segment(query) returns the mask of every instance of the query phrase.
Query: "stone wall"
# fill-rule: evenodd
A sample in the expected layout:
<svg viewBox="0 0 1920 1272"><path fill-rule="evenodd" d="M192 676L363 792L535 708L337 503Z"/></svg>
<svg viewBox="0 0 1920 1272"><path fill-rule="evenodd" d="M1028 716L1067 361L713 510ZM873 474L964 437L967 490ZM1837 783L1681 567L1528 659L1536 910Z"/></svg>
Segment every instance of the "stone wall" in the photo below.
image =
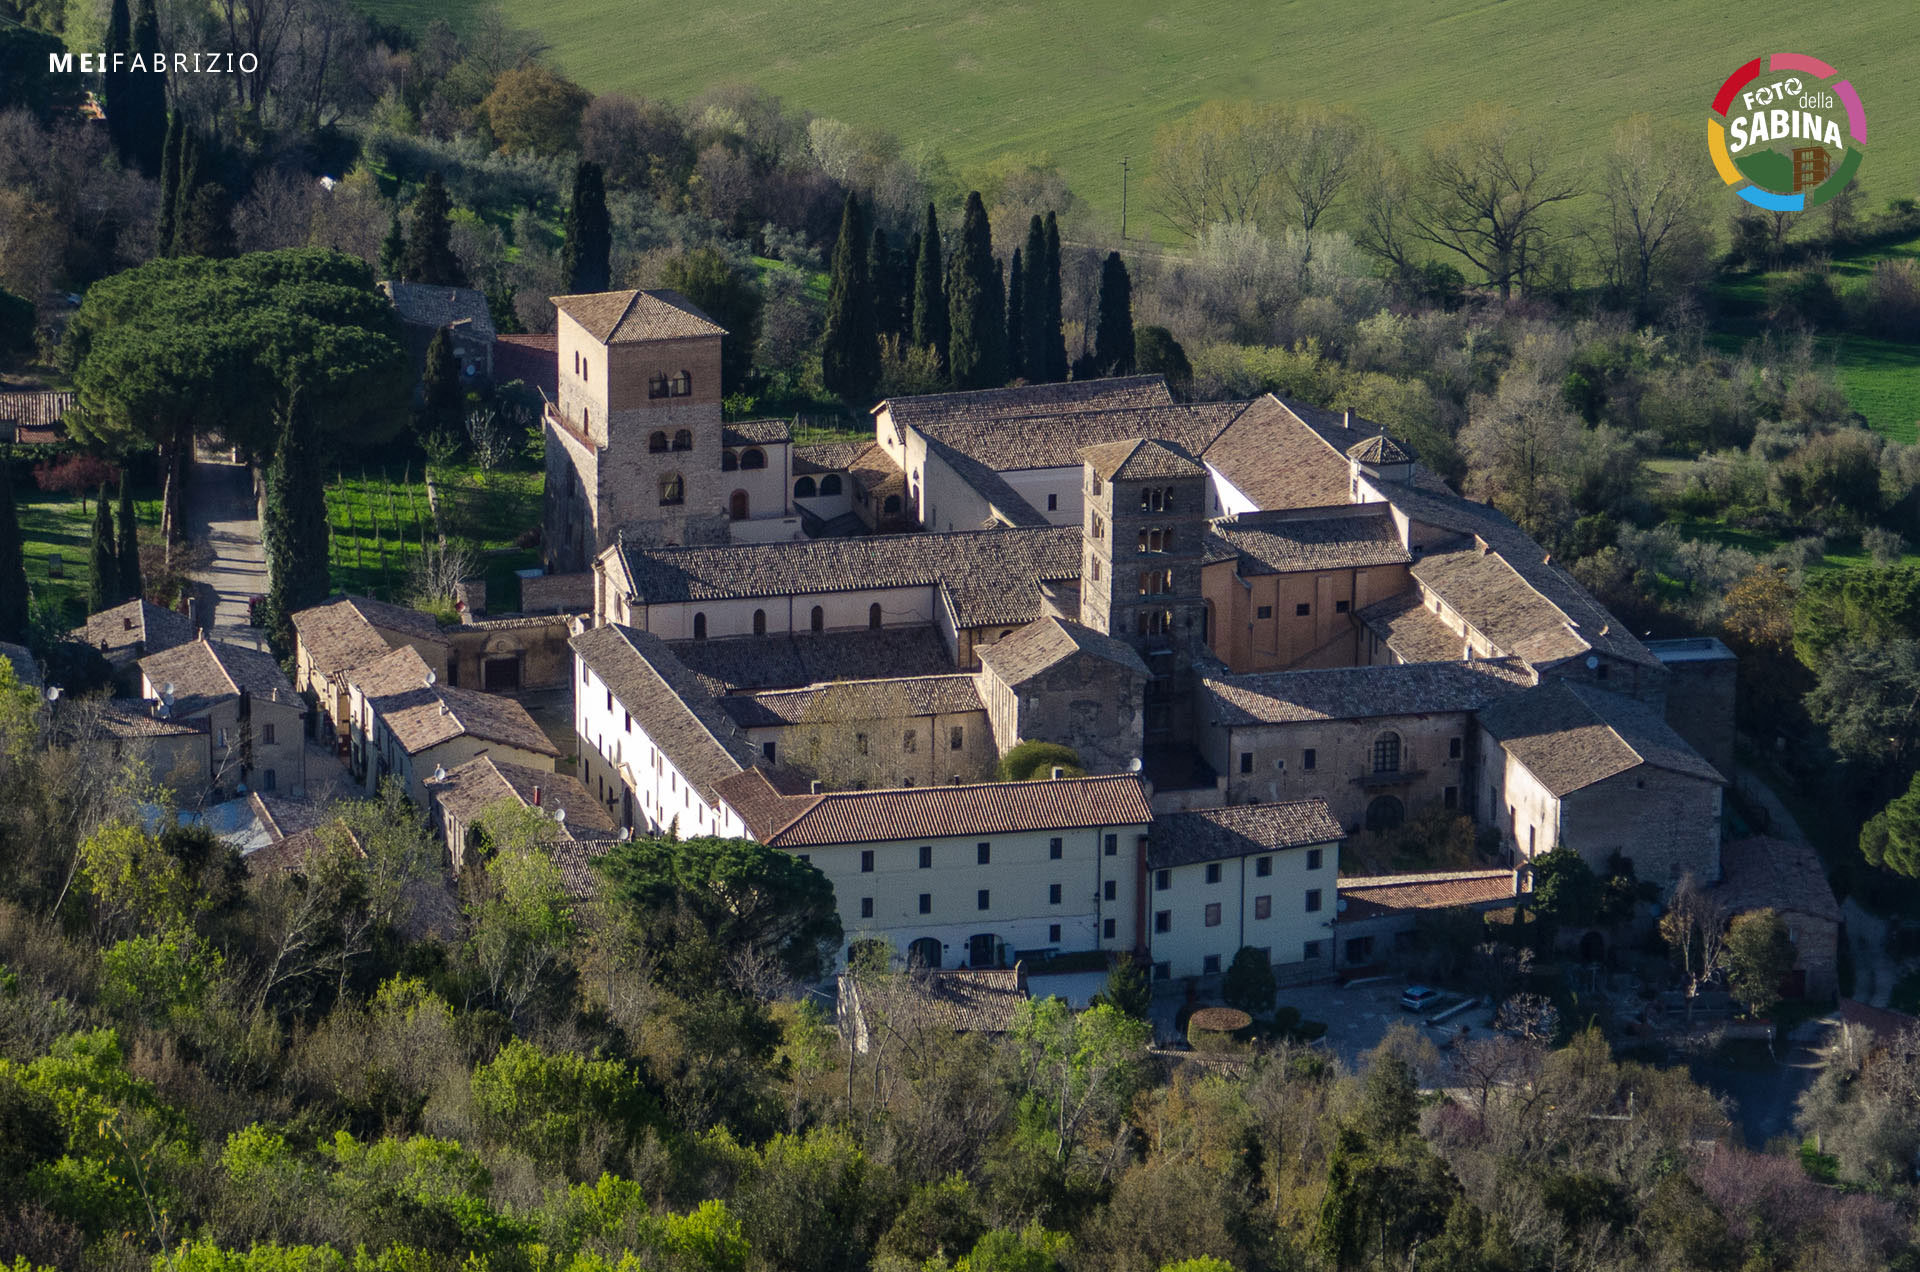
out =
<svg viewBox="0 0 1920 1272"><path fill-rule="evenodd" d="M994 740L1002 756L1019 742L1032 740L1066 745L1077 752L1088 774L1126 773L1141 754L1143 723L1143 681L1134 671L1106 659L1084 654L1069 657L1017 688L1005 685L988 667L978 673L982 699L993 722Z"/></svg>
<svg viewBox="0 0 1920 1272"><path fill-rule="evenodd" d="M521 612L525 614L560 613L588 613L593 609L593 573L589 571L572 572L521 579Z"/></svg>
<svg viewBox="0 0 1920 1272"><path fill-rule="evenodd" d="M1206 758L1226 778L1229 803L1264 802L1314 797L1325 799L1336 819L1352 834L1365 827L1368 807L1378 797L1399 799L1405 817L1447 802L1450 789L1454 808L1469 811L1473 723L1469 712L1451 712L1362 719L1243 725L1210 731ZM1373 744L1389 732L1400 738L1398 774L1375 774Z"/></svg>
<svg viewBox="0 0 1920 1272"><path fill-rule="evenodd" d="M563 613L544 616L480 620L450 631L449 669L458 686L487 691L487 664L491 661L512 661L518 663L518 690L538 690L568 685L572 670L572 654L568 644L573 616ZM514 692L513 688L496 687L495 691Z"/></svg>
<svg viewBox="0 0 1920 1272"><path fill-rule="evenodd" d="M1651 647L1669 671L1665 690L1667 723L1730 781L1736 776L1734 750L1738 663L1732 652L1714 638L1652 642Z"/></svg>
<svg viewBox="0 0 1920 1272"><path fill-rule="evenodd" d="M1643 765L1570 793L1561 799L1559 837L1577 850L1594 870L1604 872L1610 855L1616 851L1632 860L1638 878L1667 890L1688 872L1704 882L1718 880L1722 789L1717 783Z"/></svg>

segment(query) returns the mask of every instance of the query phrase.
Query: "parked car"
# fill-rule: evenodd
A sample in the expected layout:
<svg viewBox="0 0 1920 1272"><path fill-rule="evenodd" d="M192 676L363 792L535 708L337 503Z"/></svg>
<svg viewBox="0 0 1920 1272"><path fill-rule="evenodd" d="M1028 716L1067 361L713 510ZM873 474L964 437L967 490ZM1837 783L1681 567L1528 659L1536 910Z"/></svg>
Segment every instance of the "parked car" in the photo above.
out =
<svg viewBox="0 0 1920 1272"><path fill-rule="evenodd" d="M1399 1001L1402 1010L1418 1013L1424 1012L1437 1004L1441 996L1439 991L1433 988L1420 985L1411 985L1404 990Z"/></svg>

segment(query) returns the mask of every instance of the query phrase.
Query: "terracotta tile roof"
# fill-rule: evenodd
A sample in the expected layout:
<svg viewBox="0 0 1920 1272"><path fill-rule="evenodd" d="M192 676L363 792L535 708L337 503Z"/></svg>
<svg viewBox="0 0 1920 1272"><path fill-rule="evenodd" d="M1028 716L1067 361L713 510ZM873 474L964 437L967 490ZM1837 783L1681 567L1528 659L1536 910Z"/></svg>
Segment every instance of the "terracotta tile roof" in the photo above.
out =
<svg viewBox="0 0 1920 1272"><path fill-rule="evenodd" d="M1722 878L1712 891L1731 915L1764 908L1806 914L1839 924L1843 916L1817 852L1807 843L1763 836L1728 842L1721 849Z"/></svg>
<svg viewBox="0 0 1920 1272"><path fill-rule="evenodd" d="M1414 457L1408 449L1384 433L1380 433L1350 446L1345 453L1349 458L1365 463L1380 466L1403 464L1412 462Z"/></svg>
<svg viewBox="0 0 1920 1272"><path fill-rule="evenodd" d="M1087 448L1142 438L1160 439L1196 455L1205 449L1248 404L1242 401L1186 405L1164 404L1021 414L998 414L914 427L926 438L968 455L998 471L1079 466Z"/></svg>
<svg viewBox="0 0 1920 1272"><path fill-rule="evenodd" d="M563 809L567 816L559 825L561 835L572 837L610 836L618 830L602 804L574 776L517 765L485 753L448 771L446 779L427 782L428 798L458 820L471 825L486 808L503 799L516 800L522 807L539 807L549 812Z"/></svg>
<svg viewBox="0 0 1920 1272"><path fill-rule="evenodd" d="M1048 616L1027 625L1006 638L978 650L982 661L1005 685L1019 686L1073 656L1085 654L1124 666L1145 680L1151 674L1137 652L1126 643L1083 626Z"/></svg>
<svg viewBox="0 0 1920 1272"><path fill-rule="evenodd" d="M1354 416L1349 428L1344 414L1268 395L1248 405L1202 453L1201 458L1261 509L1287 509L1344 505L1349 503L1351 468L1345 452L1357 442L1382 432L1381 426Z"/></svg>
<svg viewBox="0 0 1920 1272"><path fill-rule="evenodd" d="M678 291L659 289L615 291L552 297L551 302L603 344L722 335L726 331Z"/></svg>
<svg viewBox="0 0 1920 1272"><path fill-rule="evenodd" d="M813 723L822 724L971 712L983 710L973 675L951 673L937 676L845 680L799 688L761 691L718 698L717 705L741 728L770 727Z"/></svg>
<svg viewBox="0 0 1920 1272"><path fill-rule="evenodd" d="M370 709L387 727L401 747L411 756L456 737L467 736L557 758L560 752L523 706L509 698L427 681L431 670L412 646L404 645L348 674L348 682L366 698Z"/></svg>
<svg viewBox="0 0 1920 1272"><path fill-rule="evenodd" d="M468 324L476 337L487 342L495 340L495 329L484 293L475 289L383 280L378 287L388 296L404 325L436 329L463 322Z"/></svg>
<svg viewBox="0 0 1920 1272"><path fill-rule="evenodd" d="M1395 484L1385 490L1392 504L1412 521L1461 536L1456 547L1437 546L1412 568L1414 576L1503 651L1543 667L1594 650L1640 665L1659 666L1658 659L1615 618L1521 529L1497 510L1448 493Z"/></svg>
<svg viewBox="0 0 1920 1272"><path fill-rule="evenodd" d="M1634 700L1584 684L1549 678L1538 686L1489 705L1480 714L1478 723L1557 798L1643 764L1724 785L1726 780L1653 710Z"/></svg>
<svg viewBox="0 0 1920 1272"><path fill-rule="evenodd" d="M1185 448L1167 441L1137 437L1085 447L1080 455L1104 480L1117 481L1182 478L1203 475L1206 471Z"/></svg>
<svg viewBox="0 0 1920 1272"><path fill-rule="evenodd" d="M558 363L558 338L556 334L503 334L496 337L493 355L493 371L496 384L518 380L542 392L549 401L557 397Z"/></svg>
<svg viewBox="0 0 1920 1272"><path fill-rule="evenodd" d="M156 713L159 704L151 700L134 698L114 698L100 701L95 708L81 717L91 723L98 736L117 739L136 739L189 736L208 733L210 724L207 718L183 719L177 717L161 718Z"/></svg>
<svg viewBox="0 0 1920 1272"><path fill-rule="evenodd" d="M697 786L711 804L717 783L754 763L756 752L700 682L657 636L625 626L611 624L583 631L568 642L583 663L608 686L616 699L681 774Z"/></svg>
<svg viewBox="0 0 1920 1272"><path fill-rule="evenodd" d="M1409 590L1357 612L1359 621L1386 644L1403 661L1409 663L1453 661L1463 658L1468 648L1466 638L1450 629L1438 615L1426 607L1420 592Z"/></svg>
<svg viewBox="0 0 1920 1272"><path fill-rule="evenodd" d="M151 604L143 600L134 600L94 614L83 625L72 630L68 637L101 650L112 662L116 655L134 654L136 645L145 644L141 654L154 654L192 641L197 637L193 625L184 615Z"/></svg>
<svg viewBox="0 0 1920 1272"><path fill-rule="evenodd" d="M11 423L19 427L40 430L53 428L75 404L76 394L71 391L28 391L0 392L0 424Z"/></svg>
<svg viewBox="0 0 1920 1272"><path fill-rule="evenodd" d="M1493 906L1514 900L1514 873L1510 870L1493 870L1342 878L1338 888L1339 905L1337 922L1351 922L1399 913L1469 906Z"/></svg>
<svg viewBox="0 0 1920 1272"><path fill-rule="evenodd" d="M1078 577L1082 534L1077 526L1045 527L699 547L655 548L624 544L626 568L635 593L644 604L755 597L793 596L868 589L938 585L961 628L1030 621L1040 615L1039 580Z"/></svg>
<svg viewBox="0 0 1920 1272"><path fill-rule="evenodd" d="M1156 817L1146 858L1149 869L1168 868L1313 845L1339 843L1346 834L1322 798L1238 805L1190 810Z"/></svg>
<svg viewBox="0 0 1920 1272"><path fill-rule="evenodd" d="M723 426L723 444L727 446L771 445L791 442L791 430L789 421L785 419L761 419L728 423Z"/></svg>
<svg viewBox="0 0 1920 1272"><path fill-rule="evenodd" d="M1134 775L866 791L824 792L818 795L772 796L764 789L768 779L742 774L723 787L720 793L745 817L750 807L761 821L748 823L755 837L770 845L789 848L894 840L1001 834L1032 830L1144 825L1153 820L1143 786Z"/></svg>
<svg viewBox="0 0 1920 1272"><path fill-rule="evenodd" d="M194 716L245 690L253 697L304 704L271 654L219 641L202 638L140 659L139 668L158 694L169 683L173 685L175 718Z"/></svg>
<svg viewBox="0 0 1920 1272"><path fill-rule="evenodd" d="M612 850L620 840L611 836L588 838L573 837L556 840L548 845L549 853L559 871L563 888L571 899L581 902L597 895L603 877L592 863Z"/></svg>
<svg viewBox="0 0 1920 1272"><path fill-rule="evenodd" d="M1388 510L1382 505L1355 508L1351 514L1300 516L1289 511L1256 512L1213 522L1212 532L1240 556L1239 574L1252 575L1410 563L1412 558L1402 542Z"/></svg>
<svg viewBox="0 0 1920 1272"><path fill-rule="evenodd" d="M1890 1042L1904 1033L1920 1025L1920 1018L1889 1008L1879 1008L1845 997L1838 1000L1837 1014L1844 1023L1869 1030L1878 1041Z"/></svg>
<svg viewBox="0 0 1920 1272"><path fill-rule="evenodd" d="M793 468L796 475L849 471L856 457L876 444L867 440L808 444L796 446L792 450Z"/></svg>
<svg viewBox="0 0 1920 1272"><path fill-rule="evenodd" d="M385 656L393 646L381 631L393 632L404 638L429 640L444 646L450 640L434 618L422 612L363 597L343 596L292 614L291 618L299 639L317 668L328 675L364 666Z"/></svg>
<svg viewBox="0 0 1920 1272"><path fill-rule="evenodd" d="M950 423L1061 414L1092 410L1171 405L1175 402L1161 375L1147 375L1045 384L887 399L874 408L874 414L889 412L894 423L921 430Z"/></svg>
<svg viewBox="0 0 1920 1272"><path fill-rule="evenodd" d="M1480 710L1490 703L1517 693L1532 681L1526 669L1510 661L1479 660L1395 666L1382 665L1233 675L1203 680L1203 691L1210 700L1210 717L1228 726L1362 718Z"/></svg>
<svg viewBox="0 0 1920 1272"><path fill-rule="evenodd" d="M828 681L862 678L880 667L898 676L936 676L954 671L954 659L932 626L906 628L857 629L800 634L669 642L672 653L716 695L732 691L804 687Z"/></svg>

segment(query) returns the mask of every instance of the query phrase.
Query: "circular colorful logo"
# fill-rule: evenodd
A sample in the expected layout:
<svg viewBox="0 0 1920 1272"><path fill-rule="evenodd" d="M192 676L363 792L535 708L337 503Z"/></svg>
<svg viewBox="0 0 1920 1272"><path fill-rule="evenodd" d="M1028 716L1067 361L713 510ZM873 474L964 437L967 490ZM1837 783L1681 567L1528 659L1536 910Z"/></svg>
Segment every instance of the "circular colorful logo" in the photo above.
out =
<svg viewBox="0 0 1920 1272"><path fill-rule="evenodd" d="M1771 211L1801 211L1832 199L1851 182L1865 156L1866 120L1859 94L1832 66L1805 54L1780 53L1748 62L1727 77L1712 101L1708 130L1711 157L1722 179L1749 203Z"/></svg>

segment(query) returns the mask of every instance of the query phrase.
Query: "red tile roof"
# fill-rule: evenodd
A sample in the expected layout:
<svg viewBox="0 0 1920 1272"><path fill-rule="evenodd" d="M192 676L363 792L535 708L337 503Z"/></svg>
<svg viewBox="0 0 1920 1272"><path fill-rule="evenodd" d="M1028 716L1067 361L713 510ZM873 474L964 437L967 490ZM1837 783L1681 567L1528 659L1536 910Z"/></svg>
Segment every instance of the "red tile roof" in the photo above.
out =
<svg viewBox="0 0 1920 1272"><path fill-rule="evenodd" d="M999 834L1038 830L1150 824L1152 815L1141 780L1131 775L1020 782L779 796L768 789L767 777L753 769L718 783L718 792L746 819L755 837L772 846L792 848L896 840Z"/></svg>
<svg viewBox="0 0 1920 1272"><path fill-rule="evenodd" d="M1379 876L1353 877L1341 880L1338 889L1341 906L1339 919L1348 922L1404 912L1471 906L1488 906L1514 898L1514 873L1508 870L1494 870Z"/></svg>

